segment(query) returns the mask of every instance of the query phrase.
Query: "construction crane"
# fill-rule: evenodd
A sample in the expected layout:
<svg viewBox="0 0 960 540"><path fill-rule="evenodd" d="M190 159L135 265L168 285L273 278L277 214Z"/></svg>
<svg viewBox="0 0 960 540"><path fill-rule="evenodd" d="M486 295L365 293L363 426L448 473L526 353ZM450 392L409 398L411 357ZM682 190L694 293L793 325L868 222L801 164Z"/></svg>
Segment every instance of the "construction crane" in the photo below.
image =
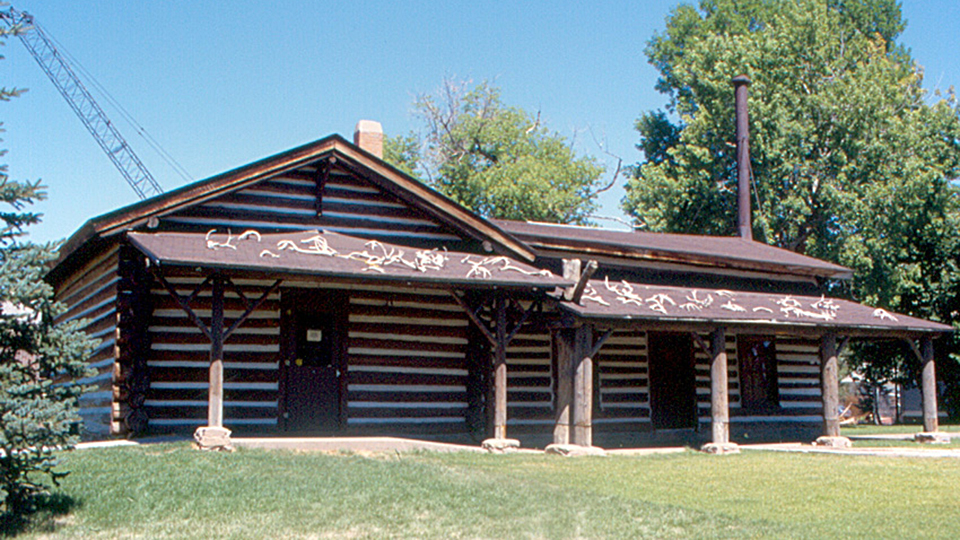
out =
<svg viewBox="0 0 960 540"><path fill-rule="evenodd" d="M160 194L163 190L85 87L48 35L35 23L32 16L11 7L7 10L0 10L0 17L10 29L19 29L15 34L25 46L65 99L109 158L141 199Z"/></svg>

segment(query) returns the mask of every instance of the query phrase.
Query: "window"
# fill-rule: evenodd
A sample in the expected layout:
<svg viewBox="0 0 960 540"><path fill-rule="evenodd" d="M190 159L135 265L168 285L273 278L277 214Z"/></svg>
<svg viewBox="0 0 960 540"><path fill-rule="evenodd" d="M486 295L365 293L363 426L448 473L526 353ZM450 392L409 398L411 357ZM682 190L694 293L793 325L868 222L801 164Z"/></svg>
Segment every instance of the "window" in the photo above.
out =
<svg viewBox="0 0 960 540"><path fill-rule="evenodd" d="M741 410L750 413L774 412L779 410L779 397L775 338L771 336L738 336L738 350Z"/></svg>

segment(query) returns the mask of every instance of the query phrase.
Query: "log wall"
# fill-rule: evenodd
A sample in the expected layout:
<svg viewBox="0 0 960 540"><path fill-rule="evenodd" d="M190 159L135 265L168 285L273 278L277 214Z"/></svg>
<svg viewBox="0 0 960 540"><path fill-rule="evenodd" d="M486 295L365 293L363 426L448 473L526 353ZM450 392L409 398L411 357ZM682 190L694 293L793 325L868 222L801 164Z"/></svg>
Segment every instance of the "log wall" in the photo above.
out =
<svg viewBox="0 0 960 540"><path fill-rule="evenodd" d="M650 409L646 332L634 330L617 330L609 337L597 355L595 366L596 378L595 390L597 397L593 423L599 431L629 431L641 429L649 429Z"/></svg>
<svg viewBox="0 0 960 540"><path fill-rule="evenodd" d="M224 344L224 425L234 431L265 433L278 432L280 340L280 297L285 291L300 288L328 288L348 289L349 304L347 348L347 434L357 435L446 434L467 432L467 317L445 291L386 286L329 286L308 282L286 282L280 292L272 295ZM206 422L209 342L163 288L153 289L156 307L150 326L152 340L150 357L151 385L147 403L151 431L187 433ZM189 296L202 279L197 277L167 277L182 296ZM207 286L191 306L206 323L210 314L211 290ZM248 298L256 298L272 281L234 280ZM226 325L243 312L238 296L228 289L225 300Z"/></svg>
<svg viewBox="0 0 960 540"><path fill-rule="evenodd" d="M467 349L468 318L447 292L438 290L382 286L370 286L351 289L348 331L348 394L347 427L349 433L361 435L467 433L468 386Z"/></svg>
<svg viewBox="0 0 960 540"><path fill-rule="evenodd" d="M154 433L176 432L189 433L207 422L210 342L163 287L158 284L152 289L154 311L149 325L150 351L147 362L150 372L150 388L145 404L149 420L149 430ZM230 429L268 433L276 431L277 423L279 356L280 348L279 293L273 293L224 343L224 424ZM166 280L173 285L181 297L188 297L204 279L198 277L168 274ZM190 305L205 324L210 324L212 289L208 284ZM235 292L227 288L224 304L225 325L229 325L244 312L245 308ZM233 280L248 299L258 298L273 282L265 280Z"/></svg>
<svg viewBox="0 0 960 540"><path fill-rule="evenodd" d="M598 431L617 432L651 429L646 331L638 330L617 330L606 342L597 356L595 367L596 373L594 423ZM741 413L740 406L737 336L728 332L726 336L726 348L728 357L730 414L732 423L769 422L822 422L822 409L820 399L818 342L810 340L777 337L776 344L780 408L778 412L765 415L752 415ZM699 347L695 346L696 386L700 423L710 423L710 390L709 357ZM709 340L708 334L701 334L705 341Z"/></svg>
<svg viewBox="0 0 960 540"><path fill-rule="evenodd" d="M80 414L84 421L84 438L102 438L110 435L116 413L113 397L114 391L115 350L117 321L116 297L118 282L119 247L113 246L88 261L56 288L55 295L69 309L57 319L58 323L76 320L86 320L83 330L91 337L101 340L87 362L95 373L76 382L91 387L80 399Z"/></svg>
<svg viewBox="0 0 960 540"><path fill-rule="evenodd" d="M552 341L550 333L545 331L527 331L523 329L514 338L507 347L508 433L522 434L536 432L552 432L554 422L555 390L555 366Z"/></svg>

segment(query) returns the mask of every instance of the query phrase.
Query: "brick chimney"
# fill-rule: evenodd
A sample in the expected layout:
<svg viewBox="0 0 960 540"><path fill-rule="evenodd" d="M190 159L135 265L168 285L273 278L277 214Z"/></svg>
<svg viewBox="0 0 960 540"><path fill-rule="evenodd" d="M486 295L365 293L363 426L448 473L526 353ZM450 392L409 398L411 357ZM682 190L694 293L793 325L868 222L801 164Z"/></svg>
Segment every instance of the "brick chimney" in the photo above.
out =
<svg viewBox="0 0 960 540"><path fill-rule="evenodd" d="M380 122L369 120L360 120L356 126L354 134L354 143L355 145L379 158L383 158L383 131Z"/></svg>

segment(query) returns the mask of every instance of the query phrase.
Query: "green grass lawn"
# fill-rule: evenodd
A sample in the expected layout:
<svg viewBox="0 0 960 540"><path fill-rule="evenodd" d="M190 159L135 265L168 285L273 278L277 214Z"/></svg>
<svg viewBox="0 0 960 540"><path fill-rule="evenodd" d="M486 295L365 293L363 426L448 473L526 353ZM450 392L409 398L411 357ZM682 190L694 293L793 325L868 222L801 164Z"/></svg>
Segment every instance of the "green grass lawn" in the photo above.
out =
<svg viewBox="0 0 960 540"><path fill-rule="evenodd" d="M21 537L160 538L666 538L955 537L960 527L960 460L884 458L751 452L727 456L710 456L692 452L644 457L570 458L541 455L500 455L472 454L334 455L246 450L228 454L198 452L183 444L75 451L68 456L66 468L72 471L59 492L62 514L41 516Z"/></svg>

